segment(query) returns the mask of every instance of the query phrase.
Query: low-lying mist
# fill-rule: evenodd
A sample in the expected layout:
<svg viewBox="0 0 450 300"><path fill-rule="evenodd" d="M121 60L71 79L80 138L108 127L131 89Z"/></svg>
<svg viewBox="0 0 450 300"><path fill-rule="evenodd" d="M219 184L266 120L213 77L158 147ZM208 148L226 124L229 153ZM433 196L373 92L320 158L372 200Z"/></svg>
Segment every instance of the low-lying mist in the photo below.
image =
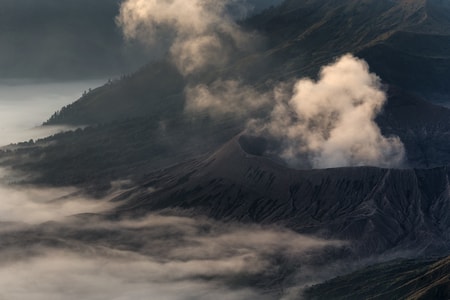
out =
<svg viewBox="0 0 450 300"><path fill-rule="evenodd" d="M70 130L70 127L60 126L41 126L52 114L63 106L73 102L81 96L84 91L98 86L105 82L102 80L95 80L71 82L38 82L37 81L19 80L6 80L0 81L0 146L44 137L62 131Z"/></svg>
<svg viewBox="0 0 450 300"><path fill-rule="evenodd" d="M335 250L338 254L347 244L341 241L327 240L299 234L281 227L218 221L192 215L189 211L173 210L152 213L143 217L127 216L118 217L110 212L120 206L120 202L89 198L75 188L48 188L28 186L11 186L5 183L0 188L0 223L2 227L0 231L0 299L134 299L260 299L295 299L298 295L298 287L327 278L339 270L335 265L326 267L324 263ZM3 181L11 175L6 171L2 170ZM326 272L316 270L315 266L325 267Z"/></svg>

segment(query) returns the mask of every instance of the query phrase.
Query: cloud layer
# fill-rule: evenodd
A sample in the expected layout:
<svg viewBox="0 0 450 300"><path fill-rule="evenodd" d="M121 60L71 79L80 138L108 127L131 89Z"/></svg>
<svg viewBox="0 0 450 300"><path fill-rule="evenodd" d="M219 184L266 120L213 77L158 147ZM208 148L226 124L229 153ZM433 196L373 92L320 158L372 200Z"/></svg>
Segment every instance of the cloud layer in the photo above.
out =
<svg viewBox="0 0 450 300"><path fill-rule="evenodd" d="M320 258L322 251L342 247L344 243L337 241L327 241L297 234L289 230L234 223L223 223L206 219L165 214L151 214L142 219L124 219L117 221L109 221L95 216L67 219L63 221L30 226L21 225L4 227L0 234L2 245L0 249L0 299L85 299L89 300L106 299L222 299L233 300L256 299L279 299L293 285L303 284L316 278L310 267L314 260ZM307 280L291 282L300 269Z"/></svg>

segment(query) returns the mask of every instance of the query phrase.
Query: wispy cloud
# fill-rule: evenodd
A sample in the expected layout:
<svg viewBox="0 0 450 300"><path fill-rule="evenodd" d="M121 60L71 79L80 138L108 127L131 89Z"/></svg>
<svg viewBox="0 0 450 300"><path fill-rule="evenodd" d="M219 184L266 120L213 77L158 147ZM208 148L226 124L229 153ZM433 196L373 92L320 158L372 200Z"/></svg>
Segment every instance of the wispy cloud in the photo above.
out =
<svg viewBox="0 0 450 300"><path fill-rule="evenodd" d="M302 235L281 227L218 221L199 216L193 217L185 215L183 211L156 212L140 218L125 217L118 219L111 219L107 217L114 204L107 201L84 197L74 188L48 189L22 186L18 188L0 186L0 221L3 225L0 235L2 242L0 249L0 299L139 299L227 299L231 300L252 299L276 299L286 291L279 286L288 287L292 285L289 279L296 278L297 268L316 263L322 252L345 247L345 243Z"/></svg>

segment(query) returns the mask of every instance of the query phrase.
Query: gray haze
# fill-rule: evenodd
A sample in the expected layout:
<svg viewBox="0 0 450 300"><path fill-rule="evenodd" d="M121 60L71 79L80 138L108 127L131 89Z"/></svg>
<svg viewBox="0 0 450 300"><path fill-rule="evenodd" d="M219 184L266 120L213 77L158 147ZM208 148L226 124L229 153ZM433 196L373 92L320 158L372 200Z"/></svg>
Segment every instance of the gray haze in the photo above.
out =
<svg viewBox="0 0 450 300"><path fill-rule="evenodd" d="M0 78L51 78L56 80L65 79L79 79L105 77L112 77L123 73L127 73L135 70L152 58L152 53L143 52L141 47L124 42L121 32L117 28L113 18L118 12L119 0L0 0Z"/></svg>

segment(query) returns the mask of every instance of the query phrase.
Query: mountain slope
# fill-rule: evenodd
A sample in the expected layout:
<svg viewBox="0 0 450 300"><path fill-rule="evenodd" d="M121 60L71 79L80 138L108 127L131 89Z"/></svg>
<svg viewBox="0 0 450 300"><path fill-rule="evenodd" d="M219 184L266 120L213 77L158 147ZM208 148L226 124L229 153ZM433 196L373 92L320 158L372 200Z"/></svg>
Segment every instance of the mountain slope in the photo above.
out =
<svg viewBox="0 0 450 300"><path fill-rule="evenodd" d="M318 170L295 170L286 168L266 158L252 155L243 151L236 137L206 160L196 160L157 172L147 178L141 187L123 196L127 203L116 213L126 215L132 213L142 214L167 208L182 208L220 219L262 223L278 223L294 229L299 232L317 235L321 237L351 241L353 251L362 256L389 251L412 251L416 253L446 253L450 245L450 200L449 169L444 167L424 170L394 170L365 167Z"/></svg>
<svg viewBox="0 0 450 300"><path fill-rule="evenodd" d="M450 57L449 53L450 43L449 25L450 11L445 1L431 0L403 0L391 1L387 0L343 1L311 0L307 1L285 1L282 5L267 10L241 23L245 29L259 31L265 38L267 43L256 52L231 62L225 68L212 70L205 75L189 79L189 84L209 83L216 78L237 78L253 86L264 86L267 81L274 82L307 76L316 77L319 69L341 55L349 52L367 60L372 70L380 76L385 83L394 85L433 101L445 104L448 97L450 82ZM172 104L177 107L185 105L183 92L186 82L180 86L180 75L171 71L170 76L160 75L161 68L168 70L174 67L167 61L162 61L155 66L151 65L110 88L104 87L101 93L89 94L78 100L75 104L64 109L64 113L49 120L47 124L79 124L85 122L94 123L141 116L147 112L128 108L124 106L136 107L143 103L142 98L147 99L151 103L160 102L177 94L177 102ZM118 97L113 94L126 95L127 104L120 104L124 109L124 114L118 114L111 109L108 100L115 104ZM173 74L174 80L173 88L159 89L159 86L170 87ZM96 105L86 105L86 103L96 103ZM92 117L83 118L84 114Z"/></svg>
<svg viewBox="0 0 450 300"><path fill-rule="evenodd" d="M122 79L113 81L91 91L72 104L66 106L56 113L44 124L49 125L65 124L80 125L105 123L117 120L123 120L130 119L134 117L152 117L155 121L173 118L181 114L183 110L183 90L185 85L185 81L173 65L166 61L150 63L131 75L122 77Z"/></svg>
<svg viewBox="0 0 450 300"><path fill-rule="evenodd" d="M420 299L447 300L450 296L450 257L439 260L418 260L391 262L373 266L366 268L355 273L337 278L318 285L306 290L304 295L305 299L382 299L403 299L416 300Z"/></svg>
<svg viewBox="0 0 450 300"><path fill-rule="evenodd" d="M446 102L448 93L450 58L448 53L450 32L450 11L446 2L437 0L355 1L351 0L337 1L315 0L311 1L287 1L282 5L256 17L250 21L257 28L264 28L267 35L272 37L272 48L267 54L275 59L270 75L293 76L315 75L319 67L329 62L337 56L350 52L367 60L372 70L386 82L414 92L438 102Z"/></svg>
<svg viewBox="0 0 450 300"><path fill-rule="evenodd" d="M193 119L191 115L182 113L182 107L178 106L178 113L171 109L170 101L150 102L142 104L141 110L152 116L113 122L61 134L37 141L31 144L27 143L14 147L6 147L0 154L2 166L13 166L17 171L31 173L38 176L26 179L35 182L59 185L86 185L100 189L108 188L110 181L130 176L135 179L164 166L171 165L215 150L231 138L245 129L245 123L237 120L233 117L212 119L208 116L198 115ZM450 164L450 110L442 107L434 105L392 86L388 92L390 100L376 120L385 136L398 135L406 147L407 167L430 168ZM263 155L266 150L258 146L257 140L252 140L245 149L254 154ZM105 89L93 90L91 94L111 91L107 86ZM120 106L111 105L114 110ZM118 98L110 101L122 101ZM85 119L92 116L88 114ZM91 104L86 101L85 105ZM139 110L137 106L133 108Z"/></svg>

